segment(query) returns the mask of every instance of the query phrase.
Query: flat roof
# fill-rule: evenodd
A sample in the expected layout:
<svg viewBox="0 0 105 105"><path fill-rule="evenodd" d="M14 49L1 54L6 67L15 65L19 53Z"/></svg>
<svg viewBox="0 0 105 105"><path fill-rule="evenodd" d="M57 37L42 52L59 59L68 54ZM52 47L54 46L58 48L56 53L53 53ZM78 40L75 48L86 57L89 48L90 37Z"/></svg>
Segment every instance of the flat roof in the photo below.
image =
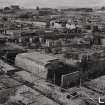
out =
<svg viewBox="0 0 105 105"><path fill-rule="evenodd" d="M6 43L6 45L1 49L6 50L19 50L26 51L24 47L17 45L13 43Z"/></svg>
<svg viewBox="0 0 105 105"><path fill-rule="evenodd" d="M17 57L19 56L23 58L25 58L38 63L42 65L45 65L49 62L54 60L58 60L58 58L45 54L43 54L39 52L33 52L31 53L26 53L18 54Z"/></svg>
<svg viewBox="0 0 105 105"><path fill-rule="evenodd" d="M85 85L89 87L91 89L97 90L96 91L101 93L105 93L105 76L101 76L95 79L90 80L92 81L86 82L85 81ZM99 71L100 71L100 70L99 69Z"/></svg>

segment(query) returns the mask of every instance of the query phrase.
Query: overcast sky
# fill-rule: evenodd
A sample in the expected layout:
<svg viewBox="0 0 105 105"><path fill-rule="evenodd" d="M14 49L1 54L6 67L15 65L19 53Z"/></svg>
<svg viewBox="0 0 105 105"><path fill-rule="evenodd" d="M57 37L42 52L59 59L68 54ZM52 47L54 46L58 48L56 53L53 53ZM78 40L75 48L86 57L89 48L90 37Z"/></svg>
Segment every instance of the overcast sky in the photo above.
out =
<svg viewBox="0 0 105 105"><path fill-rule="evenodd" d="M105 0L0 0L0 7L4 7L10 5L14 5L12 4L16 5L20 5L21 7L30 8L35 8L36 6L45 7L66 7L64 6L71 7L90 7L101 6L105 6Z"/></svg>

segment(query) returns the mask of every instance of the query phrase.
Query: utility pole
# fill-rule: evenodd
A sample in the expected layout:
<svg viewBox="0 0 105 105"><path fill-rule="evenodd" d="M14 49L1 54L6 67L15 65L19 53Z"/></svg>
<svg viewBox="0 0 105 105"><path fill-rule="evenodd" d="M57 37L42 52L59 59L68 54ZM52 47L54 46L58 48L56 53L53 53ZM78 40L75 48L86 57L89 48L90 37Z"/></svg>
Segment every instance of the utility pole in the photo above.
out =
<svg viewBox="0 0 105 105"><path fill-rule="evenodd" d="M55 84L55 79L56 81L55 75L55 71L54 74L54 86Z"/></svg>
<svg viewBox="0 0 105 105"><path fill-rule="evenodd" d="M80 76L80 86L79 87L81 91L82 89L82 81Z"/></svg>

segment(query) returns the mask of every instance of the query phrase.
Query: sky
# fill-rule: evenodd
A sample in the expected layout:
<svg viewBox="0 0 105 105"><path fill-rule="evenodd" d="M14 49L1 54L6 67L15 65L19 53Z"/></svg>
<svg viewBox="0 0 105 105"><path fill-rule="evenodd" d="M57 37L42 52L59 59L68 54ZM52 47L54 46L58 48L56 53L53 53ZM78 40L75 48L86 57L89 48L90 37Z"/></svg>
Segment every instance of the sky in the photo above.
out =
<svg viewBox="0 0 105 105"><path fill-rule="evenodd" d="M67 7L65 6L70 7L95 7L99 6L97 7L101 6L105 6L105 0L0 0L0 7L3 7L11 5L20 5L21 7L30 8L36 8L36 6L43 7L54 7L52 8L59 7Z"/></svg>

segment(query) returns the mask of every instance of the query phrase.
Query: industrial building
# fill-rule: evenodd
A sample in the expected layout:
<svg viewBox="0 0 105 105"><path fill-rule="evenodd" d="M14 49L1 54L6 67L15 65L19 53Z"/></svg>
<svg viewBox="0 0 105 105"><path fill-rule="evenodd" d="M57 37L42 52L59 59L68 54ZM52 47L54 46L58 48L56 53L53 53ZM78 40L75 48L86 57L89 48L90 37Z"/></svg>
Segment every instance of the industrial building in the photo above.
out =
<svg viewBox="0 0 105 105"><path fill-rule="evenodd" d="M27 71L36 75L37 76L57 85L62 86L68 86L64 84L67 82L62 82L67 80L68 82L69 87L71 82L72 82L76 83L74 82L77 82L77 78L79 78L79 72L75 72L77 71L77 68L66 64L58 59L59 58L54 57L44 54L42 54L38 52L34 52L32 53L28 53L18 54L16 57L15 61L15 65L21 68L22 68ZM74 78L70 78L71 75Z"/></svg>
<svg viewBox="0 0 105 105"><path fill-rule="evenodd" d="M57 59L57 58L43 54L40 54L39 52L36 52L32 53L25 53L17 55L16 58L15 62L16 66L21 67L24 69L25 69L40 76L41 77L46 78L47 72L46 68L45 67L46 63L47 65L49 61L50 62Z"/></svg>
<svg viewBox="0 0 105 105"><path fill-rule="evenodd" d="M14 60L17 54L26 52L27 50L22 47L15 44L9 43L7 43L3 46L2 47L0 50L0 57L5 60L8 61L8 62L13 64L14 62Z"/></svg>

